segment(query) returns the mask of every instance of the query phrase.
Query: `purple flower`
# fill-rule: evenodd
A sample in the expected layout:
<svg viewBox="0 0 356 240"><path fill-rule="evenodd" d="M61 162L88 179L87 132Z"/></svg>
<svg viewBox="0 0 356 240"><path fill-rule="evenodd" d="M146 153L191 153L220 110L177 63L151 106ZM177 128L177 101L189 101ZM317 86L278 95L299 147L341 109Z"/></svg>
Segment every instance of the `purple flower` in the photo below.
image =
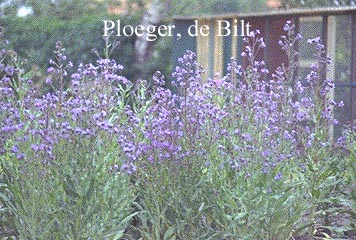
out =
<svg viewBox="0 0 356 240"><path fill-rule="evenodd" d="M5 67L4 70L8 76L13 76L15 72L15 71L14 67L8 65L8 66Z"/></svg>
<svg viewBox="0 0 356 240"><path fill-rule="evenodd" d="M10 83L11 79L7 77L5 77L2 79L3 83L8 84Z"/></svg>
<svg viewBox="0 0 356 240"><path fill-rule="evenodd" d="M281 180L283 176L281 172L278 172L276 176L273 178L277 181Z"/></svg>
<svg viewBox="0 0 356 240"><path fill-rule="evenodd" d="M247 133L242 133L242 135L241 135L244 140L248 141L252 141L252 139L251 134Z"/></svg>
<svg viewBox="0 0 356 240"><path fill-rule="evenodd" d="M36 152L40 150L40 147L39 146L35 144L31 144L31 149Z"/></svg>
<svg viewBox="0 0 356 240"><path fill-rule="evenodd" d="M54 72L54 68L53 67L49 67L47 70L48 73L50 73Z"/></svg>
<svg viewBox="0 0 356 240"><path fill-rule="evenodd" d="M288 31L290 30L290 22L291 21L287 22L288 23L284 25L283 30L287 32Z"/></svg>
<svg viewBox="0 0 356 240"><path fill-rule="evenodd" d="M309 39L307 41L308 44L319 43L321 39L320 37L315 37L317 38Z"/></svg>
<svg viewBox="0 0 356 240"><path fill-rule="evenodd" d="M297 115L297 119L298 121L302 121L306 119L306 113L304 112L298 112Z"/></svg>
<svg viewBox="0 0 356 240"><path fill-rule="evenodd" d="M11 149L11 152L14 153L18 153L19 151L19 147L17 145L13 145Z"/></svg>
<svg viewBox="0 0 356 240"><path fill-rule="evenodd" d="M130 163L128 164L123 164L121 168L121 170L129 174L130 175L136 172L137 171L137 167L134 164Z"/></svg>

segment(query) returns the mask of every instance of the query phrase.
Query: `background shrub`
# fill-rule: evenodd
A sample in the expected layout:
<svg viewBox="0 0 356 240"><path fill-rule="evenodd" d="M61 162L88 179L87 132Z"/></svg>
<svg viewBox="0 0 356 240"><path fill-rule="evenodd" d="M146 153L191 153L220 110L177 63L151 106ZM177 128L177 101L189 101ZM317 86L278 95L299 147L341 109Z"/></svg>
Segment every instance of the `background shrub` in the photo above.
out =
<svg viewBox="0 0 356 240"><path fill-rule="evenodd" d="M138 15L125 16L101 15L87 15L71 20L63 20L46 16L20 18L16 17L8 18L1 18L0 24L5 30L5 38L9 40L11 47L16 50L19 55L27 59L27 63L28 67L37 66L43 70L48 67L49 56L53 54L52 48L59 39L66 48L66 52L70 57L75 67L81 63L95 62L97 57L92 51L92 49L98 49L100 55L102 55L100 51L104 43L102 36L103 32L103 25L102 20L107 19L115 21L120 19L122 24L135 26L139 24L140 16ZM119 46L115 49L110 57L115 60L126 66L122 74L129 79L135 79L135 72L139 69L143 69L144 74L148 76L152 75L157 69L166 74L170 68L170 58L161 58L163 52L165 56L170 55L170 39L160 39L151 62L144 66L137 66L134 64L135 60L135 54L134 50L135 36L131 37L115 37L115 40L120 42ZM32 74L36 75L39 72L34 67Z"/></svg>

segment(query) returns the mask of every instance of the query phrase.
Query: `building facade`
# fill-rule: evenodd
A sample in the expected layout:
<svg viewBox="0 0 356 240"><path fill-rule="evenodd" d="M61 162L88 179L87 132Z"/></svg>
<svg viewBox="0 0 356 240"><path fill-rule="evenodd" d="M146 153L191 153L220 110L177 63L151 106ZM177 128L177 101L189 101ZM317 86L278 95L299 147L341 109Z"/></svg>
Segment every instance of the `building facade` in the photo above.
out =
<svg viewBox="0 0 356 240"><path fill-rule="evenodd" d="M337 117L342 124L352 124L356 116L356 7L343 7L341 8L299 9L271 11L263 13L233 14L193 17L175 17L174 23L175 27L175 34L181 33L181 38L174 37L174 47L172 57L175 62L183 55L186 50L191 50L197 53L197 61L207 72L207 77L220 76L226 75L226 68L232 57L243 65L241 54L244 48L243 37L246 33L246 23L250 24L250 30L259 30L267 46L258 54L258 58L265 61L270 72L276 71L277 67L287 63L287 56L281 49L278 43L282 35L286 34L283 27L287 21L291 21L296 27L296 31L304 37L296 47L300 54L299 61L298 75L301 79L306 76L312 63L316 61L312 47L306 40L319 36L326 47L328 56L333 60L326 77L334 81L336 86L334 93L335 101L344 101L345 107L336 113ZM193 29L197 26L198 32L202 26L210 26L194 36L194 30L188 35L188 29ZM227 26L226 21L230 24L231 33L227 36L226 32L222 33L221 28ZM233 27L236 23L237 34L233 34ZM241 24L242 20L245 27Z"/></svg>

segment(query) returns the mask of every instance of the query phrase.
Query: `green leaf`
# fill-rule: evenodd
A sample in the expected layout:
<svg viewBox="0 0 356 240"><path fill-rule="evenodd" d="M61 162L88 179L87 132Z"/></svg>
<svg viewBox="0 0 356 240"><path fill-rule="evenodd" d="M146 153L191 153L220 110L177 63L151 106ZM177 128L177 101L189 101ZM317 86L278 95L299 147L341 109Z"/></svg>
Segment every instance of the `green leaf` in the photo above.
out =
<svg viewBox="0 0 356 240"><path fill-rule="evenodd" d="M312 197L317 199L318 198L320 197L320 190L318 189L313 189L311 193L311 195Z"/></svg>
<svg viewBox="0 0 356 240"><path fill-rule="evenodd" d="M205 206L205 205L204 201L200 206L198 211L201 212L202 212Z"/></svg>
<svg viewBox="0 0 356 240"><path fill-rule="evenodd" d="M167 240L175 239L175 237L173 236L175 232L175 228L173 227L169 227L167 231L165 232L164 237L164 238L162 239Z"/></svg>

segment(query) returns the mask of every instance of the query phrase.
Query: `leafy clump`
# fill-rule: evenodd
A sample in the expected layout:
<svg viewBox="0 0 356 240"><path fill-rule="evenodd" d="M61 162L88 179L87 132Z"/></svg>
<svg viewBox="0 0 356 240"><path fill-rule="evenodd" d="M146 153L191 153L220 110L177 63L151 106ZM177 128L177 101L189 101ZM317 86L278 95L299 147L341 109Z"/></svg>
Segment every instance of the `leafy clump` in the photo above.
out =
<svg viewBox="0 0 356 240"><path fill-rule="evenodd" d="M288 21L284 27L286 34L279 43L288 56L288 63L270 74L263 61L256 59L257 52L266 46L257 30L244 39L245 49L241 54L246 60L243 67L233 60L228 67L229 74L220 79L208 79L196 61L194 53L189 51L181 58L172 76L174 89L165 88L165 78L158 71L153 77L151 85L146 81L132 83L120 74L123 67L107 57L101 58L94 64L82 64L69 78L68 71L74 67L66 58L62 44L58 42L55 47L55 59L50 62L45 81L52 91L42 95L31 81L25 77L17 56L6 49L1 52L0 98L2 110L0 117L0 152L2 171L1 198L5 228L0 230L23 238L54 239L117 239L121 238L140 239L289 239L302 234L316 235L319 229L329 229L335 213L342 211L342 203L353 201L348 192L342 197L347 181L353 181L345 168L353 158L345 157L332 140L332 125L337 124L332 111L344 104L334 102L331 93L335 84L324 78L329 60L319 37L308 41L315 46L317 60L306 79L299 79L296 74L298 54L293 46L303 39L294 32L295 27Z"/></svg>

